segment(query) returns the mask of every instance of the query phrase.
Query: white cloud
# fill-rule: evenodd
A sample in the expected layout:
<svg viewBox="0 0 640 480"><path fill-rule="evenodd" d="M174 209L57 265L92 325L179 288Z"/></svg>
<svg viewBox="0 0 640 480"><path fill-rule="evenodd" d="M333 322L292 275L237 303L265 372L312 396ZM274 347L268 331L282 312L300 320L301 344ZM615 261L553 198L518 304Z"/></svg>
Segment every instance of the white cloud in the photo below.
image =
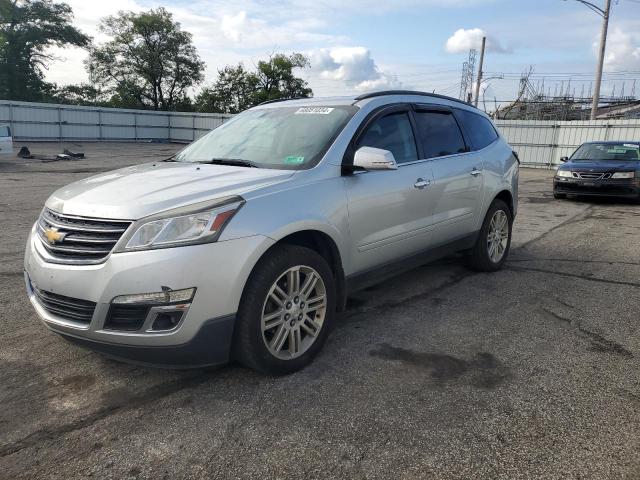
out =
<svg viewBox="0 0 640 480"><path fill-rule="evenodd" d="M337 47L329 49L319 49L312 52L310 56L312 70L318 73L321 78L344 82L346 86L361 90L371 90L385 88L399 87L401 84L395 76L382 71L375 62L367 48L360 46L354 47Z"/></svg>
<svg viewBox="0 0 640 480"><path fill-rule="evenodd" d="M617 70L628 69L640 69L640 36L630 33L617 27L608 37L605 59L605 69ZM593 44L594 52L597 52L599 48L599 40Z"/></svg>
<svg viewBox="0 0 640 480"><path fill-rule="evenodd" d="M246 29L247 23L247 16L245 11L242 11L235 15L223 15L221 23L221 30L224 35L235 42L240 42L243 33Z"/></svg>
<svg viewBox="0 0 640 480"><path fill-rule="evenodd" d="M487 37L486 46L487 51L490 51L496 53L508 53L511 51L504 47L495 39L479 28L465 29L462 28L457 30L452 36L447 39L445 46L445 50L449 53L464 53L472 49L480 49L481 47L483 37Z"/></svg>

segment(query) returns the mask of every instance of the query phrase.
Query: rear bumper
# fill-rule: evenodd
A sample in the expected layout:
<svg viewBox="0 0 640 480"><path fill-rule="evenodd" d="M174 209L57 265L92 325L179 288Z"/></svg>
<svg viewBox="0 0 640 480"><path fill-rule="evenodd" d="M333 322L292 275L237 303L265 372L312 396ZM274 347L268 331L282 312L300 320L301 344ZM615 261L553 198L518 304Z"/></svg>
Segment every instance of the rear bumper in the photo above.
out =
<svg viewBox="0 0 640 480"><path fill-rule="evenodd" d="M560 194L594 196L618 197L625 198L638 198L640 195L640 185L638 180L588 180L554 177L554 194Z"/></svg>

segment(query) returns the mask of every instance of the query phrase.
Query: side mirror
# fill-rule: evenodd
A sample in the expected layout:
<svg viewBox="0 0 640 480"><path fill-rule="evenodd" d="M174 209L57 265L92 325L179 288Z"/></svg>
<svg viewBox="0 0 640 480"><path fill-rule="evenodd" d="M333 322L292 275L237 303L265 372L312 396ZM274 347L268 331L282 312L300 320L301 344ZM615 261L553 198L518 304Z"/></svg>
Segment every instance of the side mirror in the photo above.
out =
<svg viewBox="0 0 640 480"><path fill-rule="evenodd" d="M353 166L355 169L374 170L395 170L398 168L393 153L387 150L364 146L358 149L355 154Z"/></svg>
<svg viewBox="0 0 640 480"><path fill-rule="evenodd" d="M560 158L560 161L564 163L568 161L569 159L569 157L565 156L564 156Z"/></svg>

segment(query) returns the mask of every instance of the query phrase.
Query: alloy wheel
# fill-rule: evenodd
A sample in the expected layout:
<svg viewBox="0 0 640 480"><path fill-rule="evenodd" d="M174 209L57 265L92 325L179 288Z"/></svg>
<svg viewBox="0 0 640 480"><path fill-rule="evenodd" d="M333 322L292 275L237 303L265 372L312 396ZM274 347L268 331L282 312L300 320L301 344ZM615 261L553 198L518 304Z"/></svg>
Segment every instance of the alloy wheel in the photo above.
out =
<svg viewBox="0 0 640 480"><path fill-rule="evenodd" d="M509 222L507 214L502 210L497 210L492 217L490 223L487 238L487 249L490 260L494 263L499 263L505 254L509 238Z"/></svg>
<svg viewBox="0 0 640 480"><path fill-rule="evenodd" d="M261 321L262 337L270 353L277 358L284 360L288 360L301 356L313 345L321 330L325 319L327 302L325 285L321 277L316 270L308 266L299 265L289 268L274 282L269 291L263 305Z"/></svg>

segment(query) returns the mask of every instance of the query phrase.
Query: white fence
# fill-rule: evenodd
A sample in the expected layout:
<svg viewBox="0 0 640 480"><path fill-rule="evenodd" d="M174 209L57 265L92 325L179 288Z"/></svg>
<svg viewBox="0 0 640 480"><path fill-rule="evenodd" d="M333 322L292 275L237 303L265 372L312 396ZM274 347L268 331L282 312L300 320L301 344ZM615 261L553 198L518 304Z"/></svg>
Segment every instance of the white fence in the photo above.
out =
<svg viewBox="0 0 640 480"><path fill-rule="evenodd" d="M222 124L231 115L219 114L210 114L122 109L8 101L0 100L0 123L5 123L10 125L14 139L35 141L124 141L162 140L177 142L189 142Z"/></svg>
<svg viewBox="0 0 640 480"><path fill-rule="evenodd" d="M561 157L571 155L579 145L587 141L626 140L640 143L640 120L636 119L622 120L568 121L534 121L512 120L496 120L496 125L517 152L522 162L522 166L545 168L559 164Z"/></svg>
<svg viewBox="0 0 640 480"><path fill-rule="evenodd" d="M44 141L126 141L163 140L177 142L189 142L222 124L230 115L103 108L9 101L0 100L0 123L9 123L15 140ZM640 141L640 119L623 120L571 121L542 121L498 120L496 125L518 153L523 166L546 168L559 163L560 157L571 155L576 148L585 141L618 140Z"/></svg>

